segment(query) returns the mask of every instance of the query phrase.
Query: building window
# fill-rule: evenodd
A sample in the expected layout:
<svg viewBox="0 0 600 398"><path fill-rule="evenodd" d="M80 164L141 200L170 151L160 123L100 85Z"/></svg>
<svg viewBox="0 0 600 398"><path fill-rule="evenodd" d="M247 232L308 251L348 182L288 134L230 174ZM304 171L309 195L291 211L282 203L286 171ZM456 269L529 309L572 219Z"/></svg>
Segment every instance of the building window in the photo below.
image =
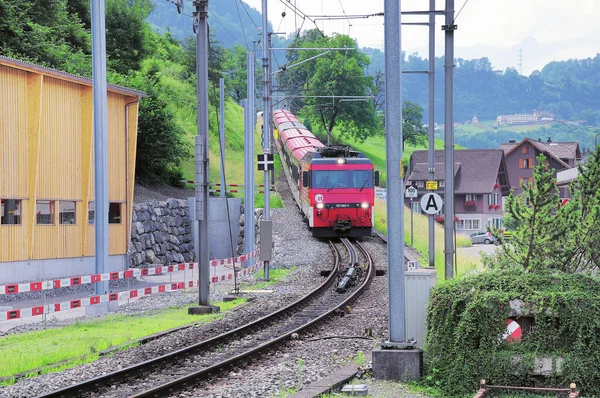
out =
<svg viewBox="0 0 600 398"><path fill-rule="evenodd" d="M95 203L94 201L90 201L89 203L88 201L88 224L92 224L92 226L95 222Z"/></svg>
<svg viewBox="0 0 600 398"><path fill-rule="evenodd" d="M479 219L462 219L456 222L456 230L479 230L481 225L481 220Z"/></svg>
<svg viewBox="0 0 600 398"><path fill-rule="evenodd" d="M3 225L21 225L21 210L22 200L14 199L0 199L0 217L1 215L0 224Z"/></svg>
<svg viewBox="0 0 600 398"><path fill-rule="evenodd" d="M499 204L498 201L498 193L494 193L494 205L498 205Z"/></svg>
<svg viewBox="0 0 600 398"><path fill-rule="evenodd" d="M36 200L36 223L39 225L51 225L55 224L55 201L47 200Z"/></svg>
<svg viewBox="0 0 600 398"><path fill-rule="evenodd" d="M472 194L467 194L465 198L465 201L468 202L473 202L471 201L475 202L476 200L476 195Z"/></svg>
<svg viewBox="0 0 600 398"><path fill-rule="evenodd" d="M522 152L522 153L526 154L529 153L529 146L523 146L521 150Z"/></svg>
<svg viewBox="0 0 600 398"><path fill-rule="evenodd" d="M76 201L59 201L59 223L65 225L76 225Z"/></svg>
<svg viewBox="0 0 600 398"><path fill-rule="evenodd" d="M118 203L112 202L110 203L109 204L109 224L120 224L121 222L121 203Z"/></svg>
<svg viewBox="0 0 600 398"><path fill-rule="evenodd" d="M424 181L416 181L416 187L420 187L420 188L424 187Z"/></svg>
<svg viewBox="0 0 600 398"><path fill-rule="evenodd" d="M522 169L529 169L533 168L533 159L527 158L523 158L519 159L519 168Z"/></svg>
<svg viewBox="0 0 600 398"><path fill-rule="evenodd" d="M489 194L487 195L488 197L488 205L492 205L493 204L492 195L493 194Z"/></svg>

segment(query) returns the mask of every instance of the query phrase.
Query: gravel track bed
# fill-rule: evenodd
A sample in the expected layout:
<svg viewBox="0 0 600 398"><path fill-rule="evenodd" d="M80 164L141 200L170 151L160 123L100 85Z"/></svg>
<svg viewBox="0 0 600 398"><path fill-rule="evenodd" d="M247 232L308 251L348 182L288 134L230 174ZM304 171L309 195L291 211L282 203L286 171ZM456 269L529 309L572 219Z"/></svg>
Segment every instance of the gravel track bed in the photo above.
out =
<svg viewBox="0 0 600 398"><path fill-rule="evenodd" d="M278 189L284 200L285 208L271 210L275 247L272 268L297 266L287 280L273 287L275 294L244 294L243 297L255 297L253 301L214 322L179 331L150 342L72 369L22 380L11 386L0 388L0 397L32 397L141 362L189 344L230 330L291 303L318 285L322 279L319 274L324 264L329 268L331 261L331 254L327 243L312 238L289 191L285 180L280 179ZM318 328L304 334L243 369L233 369L226 377L215 381L209 386L177 396L236 397L273 397L286 396L293 391L329 375L337 368L349 363L356 356L358 351L369 352L378 342L387 339L388 330L387 299L387 276L376 276L368 289L353 305L350 313L322 323ZM145 312L176 305L191 303L197 301L197 289L178 294L149 296L119 308L119 312L132 313ZM377 238L365 238L360 241L370 253L377 268L387 268L387 247ZM399 387L383 387L387 392L381 396L409 397L418 396L406 394L404 389L395 383ZM233 285L218 284L215 290L211 290L211 299L219 300ZM41 328L40 324L20 326L11 332L17 333ZM372 337L365 336L365 328L372 328ZM245 279L251 285L255 280L251 276ZM350 339L333 338L328 336L346 336Z"/></svg>

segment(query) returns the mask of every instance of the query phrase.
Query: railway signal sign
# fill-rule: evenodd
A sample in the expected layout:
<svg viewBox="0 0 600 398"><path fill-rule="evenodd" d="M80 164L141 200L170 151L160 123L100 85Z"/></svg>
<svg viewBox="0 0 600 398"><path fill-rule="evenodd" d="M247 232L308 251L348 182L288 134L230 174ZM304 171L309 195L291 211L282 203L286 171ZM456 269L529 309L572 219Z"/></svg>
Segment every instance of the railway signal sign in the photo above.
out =
<svg viewBox="0 0 600 398"><path fill-rule="evenodd" d="M421 199L420 204L422 209L425 213L433 215L439 213L441 210L443 203L441 196L435 193L426 193Z"/></svg>
<svg viewBox="0 0 600 398"><path fill-rule="evenodd" d="M413 186L408 186L405 191L405 197L410 198L416 198L418 195L417 189Z"/></svg>
<svg viewBox="0 0 600 398"><path fill-rule="evenodd" d="M272 170L274 169L274 165L273 154L263 154L259 154L258 156L257 154L258 162L258 170L261 171L268 170ZM266 155L266 161L265 159L265 155Z"/></svg>
<svg viewBox="0 0 600 398"><path fill-rule="evenodd" d="M438 189L438 181L426 181L425 186L427 191L428 190L432 190L434 191Z"/></svg>

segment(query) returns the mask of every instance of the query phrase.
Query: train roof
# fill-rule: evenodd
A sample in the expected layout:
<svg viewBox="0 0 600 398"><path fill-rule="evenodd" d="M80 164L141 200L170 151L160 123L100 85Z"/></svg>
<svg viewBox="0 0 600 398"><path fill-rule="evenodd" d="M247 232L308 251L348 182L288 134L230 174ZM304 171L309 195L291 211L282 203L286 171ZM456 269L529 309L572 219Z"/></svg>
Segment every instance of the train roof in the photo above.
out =
<svg viewBox="0 0 600 398"><path fill-rule="evenodd" d="M295 157L300 160L308 153L314 153L315 148L323 147L323 144L317 139L313 137L301 136L303 137L298 137L292 138L286 141L287 146Z"/></svg>
<svg viewBox="0 0 600 398"><path fill-rule="evenodd" d="M278 125L278 130L281 132L290 129L303 129L308 131L308 129L301 123L297 121L289 121L285 122L276 124Z"/></svg>
<svg viewBox="0 0 600 398"><path fill-rule="evenodd" d="M290 139L298 137L303 137L316 138L309 130L305 129L295 129L291 128L293 129L288 129L281 132L280 131L281 138L282 136L283 141L287 141Z"/></svg>

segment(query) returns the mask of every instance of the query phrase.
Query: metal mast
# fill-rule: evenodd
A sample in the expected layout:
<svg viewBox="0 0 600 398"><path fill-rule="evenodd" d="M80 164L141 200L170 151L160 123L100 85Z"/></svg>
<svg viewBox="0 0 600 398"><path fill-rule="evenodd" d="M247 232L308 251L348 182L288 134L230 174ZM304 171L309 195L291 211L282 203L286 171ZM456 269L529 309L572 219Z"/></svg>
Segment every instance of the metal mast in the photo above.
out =
<svg viewBox="0 0 600 398"><path fill-rule="evenodd" d="M385 114L387 185L388 244L387 249L388 254L389 326L391 343L400 343L406 340L405 314L405 279L404 246L404 206L398 204L403 203L403 181L401 177L402 160L402 116L401 73L401 28L400 1L392 0L386 0L384 8L385 17L385 91L386 95L385 108Z"/></svg>
<svg viewBox="0 0 600 398"><path fill-rule="evenodd" d="M105 27L105 0L92 0L91 6L93 72L93 96L94 148L95 227L95 272L101 274L105 272L109 261L108 248L108 153L107 108L106 52ZM95 294L104 294L108 292L108 282L97 282L94 286Z"/></svg>
<svg viewBox="0 0 600 398"><path fill-rule="evenodd" d="M454 105L453 102L453 76L454 30L456 30L456 25L454 25L454 0L446 0L446 4L445 25L441 26L445 33L445 95L444 99L445 105L444 125L445 123L444 143L445 163L444 214L445 246L444 250L445 256L445 278L449 279L453 277L454 273L454 226L455 221L454 202L454 137L453 114Z"/></svg>
<svg viewBox="0 0 600 398"><path fill-rule="evenodd" d="M269 57L270 53L269 44L268 23L267 0L262 0L262 31L263 53L262 57L263 65L263 138L263 152L266 160L271 151L271 134L272 130L270 126L269 99L270 66ZM264 211L263 218L266 222L270 220L270 183L268 166L264 169ZM264 260L264 278L269 281L269 260Z"/></svg>

